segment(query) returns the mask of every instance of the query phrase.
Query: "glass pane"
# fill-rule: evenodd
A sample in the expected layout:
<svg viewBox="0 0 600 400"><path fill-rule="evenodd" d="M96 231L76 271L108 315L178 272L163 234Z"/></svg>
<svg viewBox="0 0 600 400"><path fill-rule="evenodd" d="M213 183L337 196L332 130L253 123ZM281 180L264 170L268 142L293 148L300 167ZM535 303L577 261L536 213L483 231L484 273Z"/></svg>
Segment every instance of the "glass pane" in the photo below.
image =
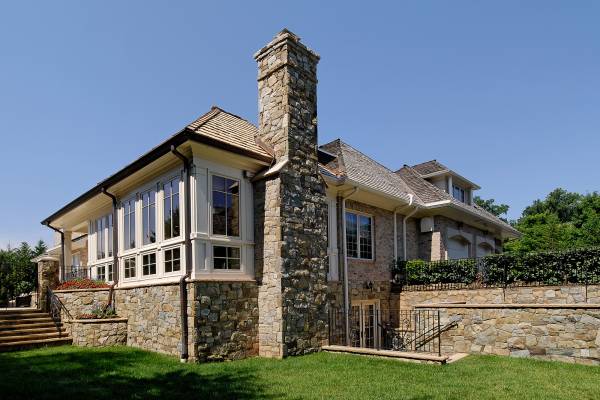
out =
<svg viewBox="0 0 600 400"><path fill-rule="evenodd" d="M239 185L238 181L228 179L227 182L227 192L231 194L239 194Z"/></svg>
<svg viewBox="0 0 600 400"><path fill-rule="evenodd" d="M214 269L227 269L227 260L224 258L214 258Z"/></svg>
<svg viewBox="0 0 600 400"><path fill-rule="evenodd" d="M173 271L179 271L181 267L179 259L174 259L172 263L173 267L172 268Z"/></svg>
<svg viewBox="0 0 600 400"><path fill-rule="evenodd" d="M226 190L226 179L222 177L213 175L212 180L212 190L214 191L218 191L225 192Z"/></svg>
<svg viewBox="0 0 600 400"><path fill-rule="evenodd" d="M239 270L240 268L240 260L238 259L228 259L228 269L235 270Z"/></svg>
<svg viewBox="0 0 600 400"><path fill-rule="evenodd" d="M227 195L227 236L239 236L239 196L235 195Z"/></svg>
<svg viewBox="0 0 600 400"><path fill-rule="evenodd" d="M154 203L153 202L149 208L149 239L151 243L155 243L156 239L156 212Z"/></svg>
<svg viewBox="0 0 600 400"><path fill-rule="evenodd" d="M213 249L214 253L214 257L219 257L223 258L227 257L227 247L221 246L214 246Z"/></svg>
<svg viewBox="0 0 600 400"><path fill-rule="evenodd" d="M225 211L226 203L226 195L220 192L213 192L213 211L212 220L213 234L226 235L226 209Z"/></svg>
<svg viewBox="0 0 600 400"><path fill-rule="evenodd" d="M171 229L172 225L171 204L171 198L170 197L164 199L164 238L167 239L173 237Z"/></svg>
<svg viewBox="0 0 600 400"><path fill-rule="evenodd" d="M179 200L179 195L174 193L173 197L173 201L172 205L173 209L172 216L172 233L173 237L176 237L180 235L180 223Z"/></svg>
<svg viewBox="0 0 600 400"><path fill-rule="evenodd" d="M165 262L170 262L172 259L172 250L169 250L165 251Z"/></svg>
<svg viewBox="0 0 600 400"><path fill-rule="evenodd" d="M346 213L346 232L347 252L349 257L356 258L358 257L357 228L357 216L354 214Z"/></svg>
<svg viewBox="0 0 600 400"><path fill-rule="evenodd" d="M239 259L240 257L240 249L235 247L228 247L227 250L228 250L227 253L228 258L235 258Z"/></svg>

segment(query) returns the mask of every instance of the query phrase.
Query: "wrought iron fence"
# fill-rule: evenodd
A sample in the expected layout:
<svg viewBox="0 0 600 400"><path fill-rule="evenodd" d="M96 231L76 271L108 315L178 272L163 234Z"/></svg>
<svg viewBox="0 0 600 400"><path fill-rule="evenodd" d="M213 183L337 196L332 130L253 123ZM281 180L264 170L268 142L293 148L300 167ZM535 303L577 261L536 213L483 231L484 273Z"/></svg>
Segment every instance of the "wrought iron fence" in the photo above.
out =
<svg viewBox="0 0 600 400"><path fill-rule="evenodd" d="M392 268L392 273L394 281L401 286L403 290L426 290L457 289L469 287L496 287L583 284L600 284L600 248L589 248L555 252L541 252L521 254L514 254L508 253L477 258L433 261L429 262L421 260L397 261Z"/></svg>
<svg viewBox="0 0 600 400"><path fill-rule="evenodd" d="M88 267L80 266L66 266L61 268L61 276L63 282L78 279L92 279L92 269Z"/></svg>
<svg viewBox="0 0 600 400"><path fill-rule="evenodd" d="M329 319L329 344L356 347L409 352L421 352L441 354L441 333L451 326L441 326L439 310L380 310L373 305L352 305L351 310L348 314L335 308L330 310ZM346 319L348 323L348 329L346 329Z"/></svg>

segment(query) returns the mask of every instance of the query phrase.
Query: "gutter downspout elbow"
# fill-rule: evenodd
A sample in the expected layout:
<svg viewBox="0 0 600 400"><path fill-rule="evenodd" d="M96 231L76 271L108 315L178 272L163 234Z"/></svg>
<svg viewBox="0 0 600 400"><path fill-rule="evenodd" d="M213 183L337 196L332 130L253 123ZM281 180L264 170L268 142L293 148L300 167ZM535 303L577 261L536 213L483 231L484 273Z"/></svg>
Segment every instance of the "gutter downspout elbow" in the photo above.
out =
<svg viewBox="0 0 600 400"><path fill-rule="evenodd" d="M191 175L192 161L187 158L172 145L171 152L181 160L183 164L186 179L184 183L185 197L184 205L185 223L184 235L185 251L185 274L179 279L180 299L181 329L181 352L180 361L183 363L187 362L189 356L188 351L188 325L187 302L187 284L186 279L191 276L192 267L191 269L192 260L191 235Z"/></svg>

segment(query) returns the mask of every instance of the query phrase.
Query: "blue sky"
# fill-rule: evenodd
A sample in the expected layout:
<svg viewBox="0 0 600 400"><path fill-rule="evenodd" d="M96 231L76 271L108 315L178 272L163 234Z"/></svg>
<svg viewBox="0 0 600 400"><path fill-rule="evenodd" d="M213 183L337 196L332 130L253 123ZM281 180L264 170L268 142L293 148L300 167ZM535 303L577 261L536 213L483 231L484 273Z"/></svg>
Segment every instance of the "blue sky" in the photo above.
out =
<svg viewBox="0 0 600 400"><path fill-rule="evenodd" d="M517 218L525 206L557 187L580 192L599 190L600 103L600 1L509 1L313 2L267 2L104 1L2 2L0 6L0 179L3 183L0 213L0 245L51 238L49 230L39 224L43 218L151 148L215 104L255 122L257 113L256 65L251 55L285 26L299 35L308 46L320 53L318 98L320 143L339 137L393 169L435 158L482 186L481 196L510 204L510 218Z"/></svg>

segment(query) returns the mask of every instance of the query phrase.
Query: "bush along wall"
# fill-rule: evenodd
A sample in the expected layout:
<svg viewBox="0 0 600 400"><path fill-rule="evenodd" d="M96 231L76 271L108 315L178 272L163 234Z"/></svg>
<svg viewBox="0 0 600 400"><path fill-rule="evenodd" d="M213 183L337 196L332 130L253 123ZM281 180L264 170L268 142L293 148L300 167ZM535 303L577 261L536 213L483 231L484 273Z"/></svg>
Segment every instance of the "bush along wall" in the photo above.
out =
<svg viewBox="0 0 600 400"><path fill-rule="evenodd" d="M482 286L486 287L536 285L589 284L600 284L600 247L554 252L541 252L517 254L509 253L494 255L473 259L444 260L428 262L423 260L395 261L391 268L394 281L403 286L418 285L459 286Z"/></svg>

